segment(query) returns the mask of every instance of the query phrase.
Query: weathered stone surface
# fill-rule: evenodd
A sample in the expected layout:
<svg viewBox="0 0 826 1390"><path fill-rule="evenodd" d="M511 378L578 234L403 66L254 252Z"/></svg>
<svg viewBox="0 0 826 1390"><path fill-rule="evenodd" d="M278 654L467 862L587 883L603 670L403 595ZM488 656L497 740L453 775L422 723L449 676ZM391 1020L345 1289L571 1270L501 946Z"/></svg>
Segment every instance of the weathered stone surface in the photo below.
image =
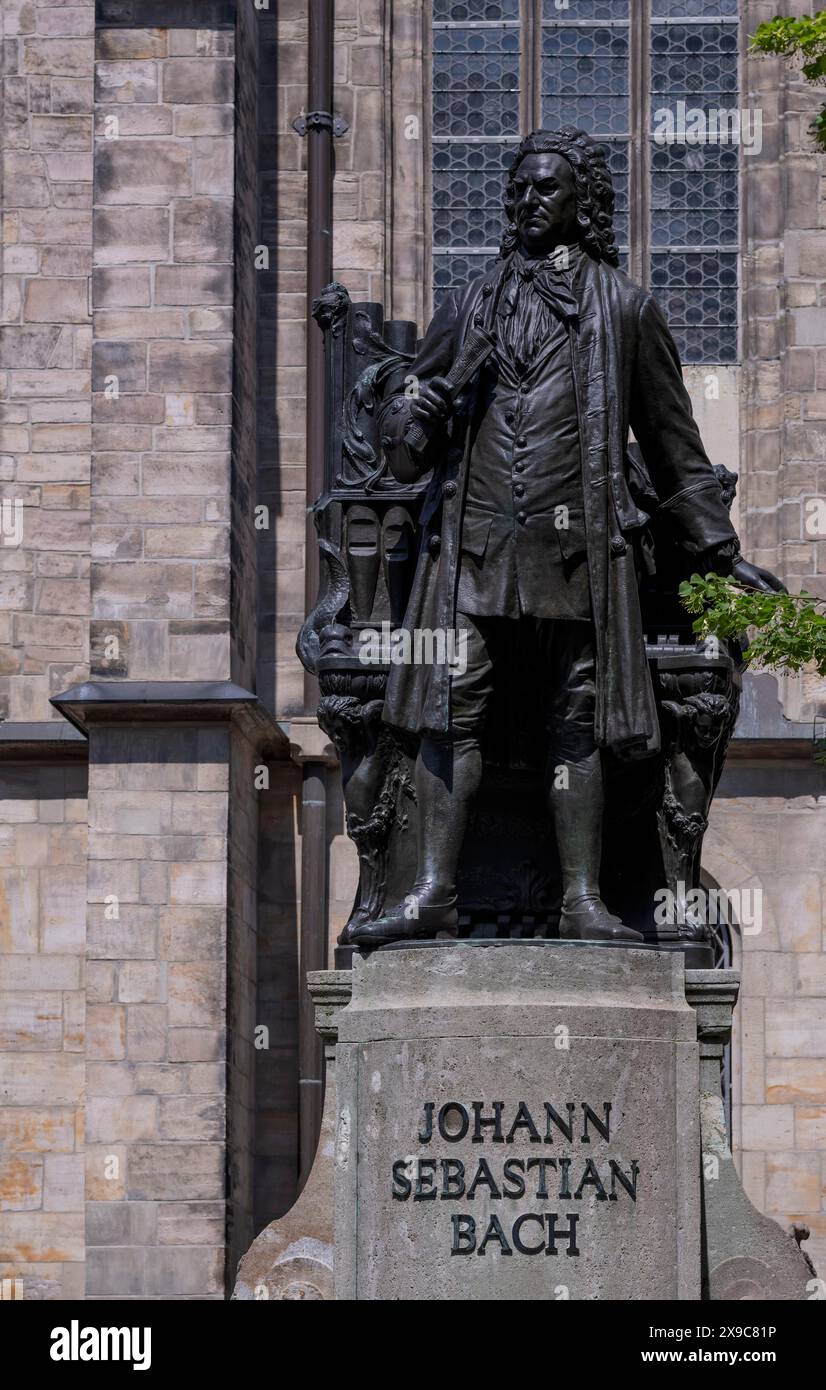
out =
<svg viewBox="0 0 826 1390"><path fill-rule="evenodd" d="M123 141L99 142L96 154L96 175L97 199L100 204L115 205L157 204L166 207L172 198L185 196L192 190L192 156L187 144L158 139L137 142Z"/></svg>
<svg viewBox="0 0 826 1390"><path fill-rule="evenodd" d="M101 208L94 213L95 230L96 264L101 266L167 259L169 244L169 211L165 208Z"/></svg>
<svg viewBox="0 0 826 1390"><path fill-rule="evenodd" d="M368 1299L546 1298L561 1284L570 1298L699 1298L700 1268L698 1053L693 1017L685 1000L681 955L521 942L484 946L454 945L378 952L354 963L353 1002L339 1014L336 1271L337 1298ZM474 1142L474 1100L480 1116L495 1121L494 1102L501 1102L501 1148L494 1123L477 1130L482 1142ZM437 1118L443 1106L462 1104L465 1111L447 1110L444 1133L427 1136L429 1104ZM553 1271L530 1254L557 1249ZM430 1190L455 1194L455 1200L427 1199ZM589 1131L595 1113L604 1129ZM563 1129L545 1109L553 1105Z"/></svg>
<svg viewBox="0 0 826 1390"><path fill-rule="evenodd" d="M233 291L232 270L230 266L209 266L159 265L155 273L155 303L161 305L165 304L187 306L217 304L226 305L231 303Z"/></svg>
<svg viewBox="0 0 826 1390"><path fill-rule="evenodd" d="M151 61L98 61L95 66L95 96L97 102L152 103L157 100L158 90L157 64Z"/></svg>
<svg viewBox="0 0 826 1390"><path fill-rule="evenodd" d="M233 216L231 201L206 198L196 198L175 203L173 237L174 259L179 262L231 262L233 253Z"/></svg>
<svg viewBox="0 0 826 1390"><path fill-rule="evenodd" d="M233 91L234 65L230 60L184 59L175 58L165 63L163 67L163 98L165 102L194 104L227 103L231 101Z"/></svg>
<svg viewBox="0 0 826 1390"><path fill-rule="evenodd" d="M88 282L83 279L66 279L43 277L28 281L24 306L24 315L29 322L64 323L85 323L89 321Z"/></svg>

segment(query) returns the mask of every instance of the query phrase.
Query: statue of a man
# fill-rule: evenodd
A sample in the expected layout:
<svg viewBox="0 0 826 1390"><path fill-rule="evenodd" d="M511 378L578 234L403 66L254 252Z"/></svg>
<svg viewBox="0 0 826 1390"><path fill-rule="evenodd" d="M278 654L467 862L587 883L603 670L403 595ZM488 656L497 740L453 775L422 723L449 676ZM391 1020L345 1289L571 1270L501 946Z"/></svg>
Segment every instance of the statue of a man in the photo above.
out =
<svg viewBox="0 0 826 1390"><path fill-rule="evenodd" d="M383 442L394 476L407 484L433 469L422 513L422 545L404 627L466 634L466 665L392 665L382 717L392 725L421 734L415 781L418 805L418 871L411 898L356 929L353 942L368 946L456 930L456 874L470 807L482 775L480 743L504 627L517 622L535 624L545 683L541 691L548 734L547 793L559 854L563 894L559 936L570 939L639 941L643 938L606 909L600 895L604 750L623 756L656 752L659 739L657 711L646 657L635 562L636 536L647 520L629 491L626 447L631 427L659 498L658 520L667 520L697 570L729 574L759 589L782 588L778 580L744 561L717 480L695 425L673 338L653 297L620 271L612 226L614 195L603 149L580 130L534 133L521 142L509 171L504 201L509 225L494 270L444 297L411 368L390 379L380 414ZM458 399L445 378L474 328L491 333L496 346ZM409 448L405 436L417 425L429 441L423 450Z"/></svg>

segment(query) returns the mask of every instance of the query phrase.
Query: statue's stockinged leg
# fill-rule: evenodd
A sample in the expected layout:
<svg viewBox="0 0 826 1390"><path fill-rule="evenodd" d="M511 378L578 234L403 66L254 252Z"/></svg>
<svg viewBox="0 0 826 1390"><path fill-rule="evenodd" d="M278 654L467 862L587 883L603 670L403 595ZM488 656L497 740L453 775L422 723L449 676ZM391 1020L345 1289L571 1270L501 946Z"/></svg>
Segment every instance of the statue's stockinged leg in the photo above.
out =
<svg viewBox="0 0 826 1390"><path fill-rule="evenodd" d="M360 927L353 936L357 945L379 945L385 942L434 936L441 932L455 933L458 922L456 882L457 867L467 825L470 806L481 782L482 764L479 740L472 736L460 736L454 739L439 739L423 736L416 763L415 781L418 810L417 827L417 878L403 901L388 908L379 918Z"/></svg>
<svg viewBox="0 0 826 1390"><path fill-rule="evenodd" d="M563 939L640 941L644 938L608 911L600 896L604 794L602 760L594 738L595 689L594 631L589 623L563 622L543 625L539 637L545 653L548 688L550 751L547 773L547 794L559 855L563 896L559 933Z"/></svg>
<svg viewBox="0 0 826 1390"><path fill-rule="evenodd" d="M600 751L596 750L579 761L558 764L550 769L548 796L556 837L562 877L563 899L559 935L566 939L592 940L642 940L641 934L624 925L621 920L609 912L600 896L600 874L604 801L603 778Z"/></svg>
<svg viewBox="0 0 826 1390"><path fill-rule="evenodd" d="M387 908L377 919L359 927L352 937L355 945L368 946L398 940L433 937L440 932L456 933L458 922L456 876L471 805L482 780L481 736L492 691L493 654L491 648L495 640L484 621L458 612L456 629L466 637L466 663L451 676L451 724L448 736L422 735L415 771L417 810L417 876L403 901Z"/></svg>

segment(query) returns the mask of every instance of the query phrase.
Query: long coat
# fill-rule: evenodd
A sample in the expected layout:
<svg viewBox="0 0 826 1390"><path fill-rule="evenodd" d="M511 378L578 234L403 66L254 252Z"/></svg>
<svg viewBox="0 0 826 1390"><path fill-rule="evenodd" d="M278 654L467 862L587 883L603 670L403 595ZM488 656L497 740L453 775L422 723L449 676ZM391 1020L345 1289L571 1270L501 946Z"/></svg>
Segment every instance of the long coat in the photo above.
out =
<svg viewBox="0 0 826 1390"><path fill-rule="evenodd" d="M628 484L629 462L626 451L630 426L638 442L659 501L658 518L669 519L685 551L702 558L737 542L718 483L701 441L683 381L677 349L655 299L617 269L586 257L574 281L580 311L568 328L579 421L585 525L596 650L596 738L598 745L628 755L655 751L659 745L658 717L645 650L633 540L649 518L634 503ZM383 442L392 472L405 483L431 468L434 472L423 503L421 549L404 625L408 629L450 629L454 627L463 509L480 408L471 389L467 409L416 458L403 443L412 401L392 379L381 409ZM473 322L488 322L507 263L502 261L492 273L445 297L429 328L418 356L406 371L421 382L449 371ZM391 665L383 714L386 722L411 731L447 732L450 724L450 670L448 665Z"/></svg>

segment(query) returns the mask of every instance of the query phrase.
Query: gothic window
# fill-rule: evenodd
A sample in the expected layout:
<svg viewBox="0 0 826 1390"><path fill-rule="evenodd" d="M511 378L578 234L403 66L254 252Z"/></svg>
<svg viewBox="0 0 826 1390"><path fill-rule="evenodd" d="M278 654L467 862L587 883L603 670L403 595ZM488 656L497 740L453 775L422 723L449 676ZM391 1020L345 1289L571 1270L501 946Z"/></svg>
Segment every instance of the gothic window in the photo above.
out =
<svg viewBox="0 0 826 1390"><path fill-rule="evenodd" d="M434 302L451 286L464 283L495 257L502 226L501 196L503 175L518 138L532 128L577 124L599 137L607 147L616 191L615 223L623 267L658 294L685 362L722 363L737 361L738 257L738 145L730 138L717 139L713 113L737 108L739 33L735 0L470 0L432 0L432 197Z"/></svg>

